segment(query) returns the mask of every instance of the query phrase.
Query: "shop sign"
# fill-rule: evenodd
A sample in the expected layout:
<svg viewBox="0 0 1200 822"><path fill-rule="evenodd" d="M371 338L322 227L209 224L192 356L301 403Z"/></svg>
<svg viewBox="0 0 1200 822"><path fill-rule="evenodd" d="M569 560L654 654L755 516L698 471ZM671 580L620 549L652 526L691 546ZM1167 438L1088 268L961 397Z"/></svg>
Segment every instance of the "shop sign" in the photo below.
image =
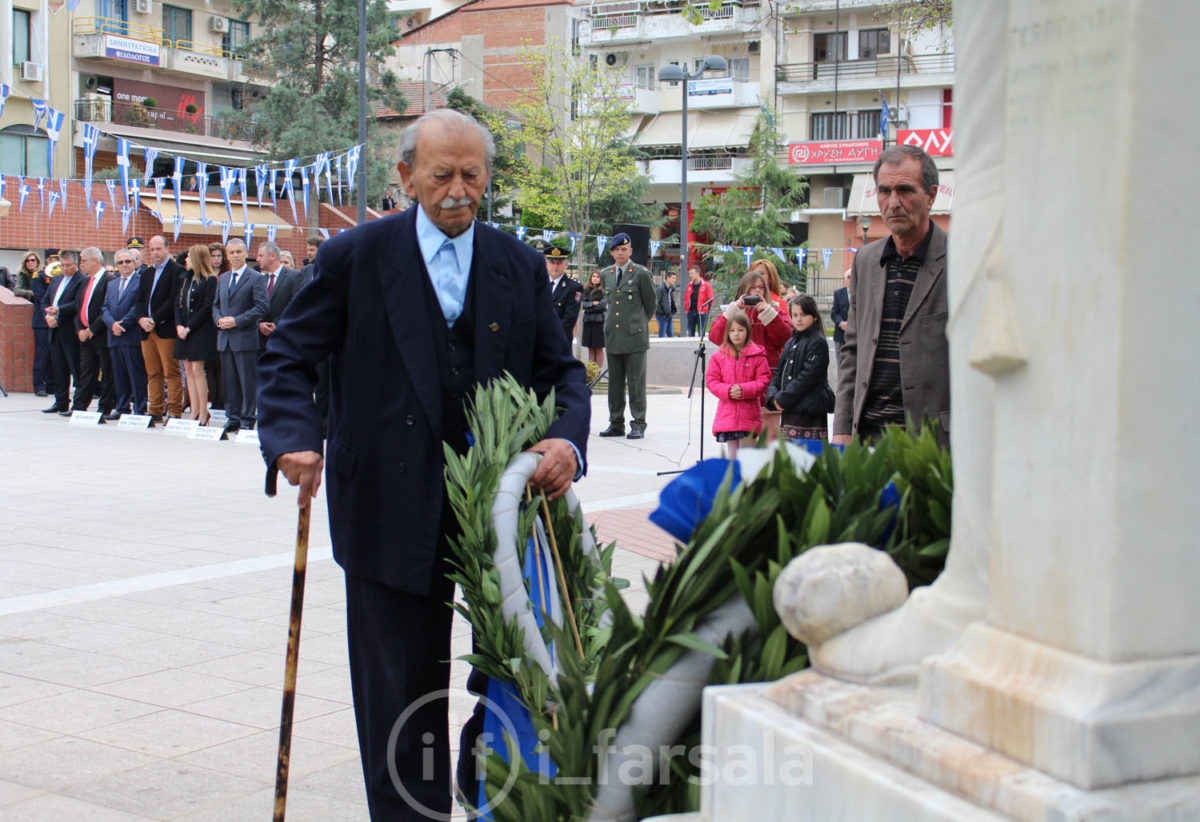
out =
<svg viewBox="0 0 1200 822"><path fill-rule="evenodd" d="M931 156L953 156L953 133L951 129L919 129L915 130L898 130L897 135L897 144L919 147Z"/></svg>
<svg viewBox="0 0 1200 822"><path fill-rule="evenodd" d="M160 44L113 35L105 35L105 52L106 56L116 59L152 66L160 66Z"/></svg>
<svg viewBox="0 0 1200 822"><path fill-rule="evenodd" d="M811 142L790 144L788 152L789 164L810 165L824 165L844 163L873 163L882 151L882 142L877 140Z"/></svg>

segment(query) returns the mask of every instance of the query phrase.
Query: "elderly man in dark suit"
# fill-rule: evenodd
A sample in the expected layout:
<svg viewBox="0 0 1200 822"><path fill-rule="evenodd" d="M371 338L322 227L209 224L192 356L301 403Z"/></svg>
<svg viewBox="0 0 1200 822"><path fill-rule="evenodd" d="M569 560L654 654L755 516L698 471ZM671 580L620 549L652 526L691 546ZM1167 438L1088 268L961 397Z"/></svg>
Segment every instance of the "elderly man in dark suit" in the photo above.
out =
<svg viewBox="0 0 1200 822"><path fill-rule="evenodd" d="M70 416L71 384L73 379L78 386L79 343L74 323L79 308L80 288L85 278L78 273L79 256L77 252L65 250L60 253L61 274L51 279L43 298L45 320L50 330L51 371L55 389L55 402L42 413L58 413L63 416Z"/></svg>
<svg viewBox="0 0 1200 822"><path fill-rule="evenodd" d="M117 279L110 284L102 311L102 320L108 331L107 340L116 396L113 411L107 419L116 421L125 413L144 415L147 409L147 382L141 347L145 333L137 323L137 295L141 275L136 269L134 255L127 247L116 252L114 260L118 273Z"/></svg>
<svg viewBox="0 0 1200 822"><path fill-rule="evenodd" d="M879 156L874 169L879 209L891 235L866 246L856 256L852 267L849 315L839 364L837 397L832 442L846 444L855 435L870 440L878 437L887 425L919 425L925 417L940 423L940 436L948 445L950 420L949 350L945 327L948 315L946 259L947 234L929 218L937 192L938 172L931 158L919 148L901 145L888 148Z"/></svg>
<svg viewBox="0 0 1200 822"><path fill-rule="evenodd" d="M256 422L257 372L259 323L268 311L267 281L259 272L245 264L246 246L241 240L231 239L225 248L231 263L231 270L220 275L216 299L213 306L213 319L218 329L217 349L221 359L226 417L225 438L245 427L252 430Z"/></svg>
<svg viewBox="0 0 1200 822"><path fill-rule="evenodd" d="M845 330L848 323L849 309L850 304L849 289L852 273L852 269L847 269L843 276L843 287L836 289L833 295L831 311L831 320L833 327L833 338L835 345L835 360L840 357L840 353L845 340Z"/></svg>
<svg viewBox="0 0 1200 822"><path fill-rule="evenodd" d="M104 418L111 414L116 402L107 332L102 316L108 285L115 277L106 270L100 248L90 247L80 251L80 272L88 278L81 287L81 296L75 326L80 348L79 375L71 410L87 411L93 397L99 395L98 409Z"/></svg>
<svg viewBox="0 0 1200 822"><path fill-rule="evenodd" d="M372 820L447 818L451 806L447 702L453 585L445 578L455 520L445 496L443 441L462 453L467 446L465 406L477 385L507 372L542 396L553 390L562 414L533 450L543 456L532 482L552 497L562 495L582 472L589 419L589 398L583 365L571 355L550 298L544 259L519 241L474 219L487 182L495 144L484 127L460 112L445 108L425 115L400 136L400 170L407 194L418 203L403 212L338 234L320 247L314 280L302 290L271 337L260 360L260 440L266 461L299 487L301 505L317 492L324 464L320 417L313 399L314 367L328 355L331 369L327 491L334 557L346 572L350 672L368 802ZM461 750L471 751L476 728L469 724ZM468 798L476 795L470 784L461 786Z"/></svg>

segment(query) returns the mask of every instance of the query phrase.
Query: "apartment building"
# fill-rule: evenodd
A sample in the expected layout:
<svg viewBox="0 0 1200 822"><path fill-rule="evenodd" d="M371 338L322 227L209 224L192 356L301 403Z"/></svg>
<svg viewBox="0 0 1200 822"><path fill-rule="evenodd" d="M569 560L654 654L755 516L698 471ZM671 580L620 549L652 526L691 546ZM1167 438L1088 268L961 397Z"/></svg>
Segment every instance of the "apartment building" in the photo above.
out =
<svg viewBox="0 0 1200 822"><path fill-rule="evenodd" d="M20 175L39 177L67 176L70 170L69 123L72 100L69 73L55 70L56 56L63 53L69 41L69 21L66 12L54 14L46 0L13 0L5 5L11 8L0 16L0 81L8 90L0 117L0 172L9 177ZM59 143L50 157L46 113L47 109L65 112ZM17 194L14 186L6 186L4 197L13 202ZM35 100L47 107L39 114L35 107Z"/></svg>

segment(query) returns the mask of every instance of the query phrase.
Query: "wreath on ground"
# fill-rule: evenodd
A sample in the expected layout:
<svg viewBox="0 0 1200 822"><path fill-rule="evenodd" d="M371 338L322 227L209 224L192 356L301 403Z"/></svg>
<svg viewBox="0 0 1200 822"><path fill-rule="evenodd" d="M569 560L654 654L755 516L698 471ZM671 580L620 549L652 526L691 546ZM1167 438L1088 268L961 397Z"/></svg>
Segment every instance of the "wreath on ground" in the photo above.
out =
<svg viewBox="0 0 1200 822"><path fill-rule="evenodd" d="M504 733L504 745L486 757L479 805L489 817L506 822L626 819L698 809L700 763L688 753L699 743L701 686L772 681L807 667L805 647L786 632L771 602L775 579L790 560L814 545L859 541L889 552L913 587L930 583L942 569L949 541L952 477L949 453L939 447L931 428L916 436L892 429L873 447L826 448L814 457L793 447L743 451L741 461L709 460L684 473L662 492L662 505L653 517L680 541L677 557L646 582L649 602L643 615L631 612L620 595L626 583L610 576L615 542L598 547L572 495L551 502L529 492L515 517L517 561L528 573L519 597L542 603L536 624L505 613L506 582L496 561L498 546L514 537L496 532L492 517L508 466L547 432L556 415L552 393L542 401L507 375L478 388L468 413L474 444L462 455L445 448L447 491L461 532L454 540L454 580L462 589L462 602L453 605L472 625L477 645L467 661L512 692L528 715L534 746ZM635 769L623 755L621 740L639 739L639 733L673 752Z"/></svg>

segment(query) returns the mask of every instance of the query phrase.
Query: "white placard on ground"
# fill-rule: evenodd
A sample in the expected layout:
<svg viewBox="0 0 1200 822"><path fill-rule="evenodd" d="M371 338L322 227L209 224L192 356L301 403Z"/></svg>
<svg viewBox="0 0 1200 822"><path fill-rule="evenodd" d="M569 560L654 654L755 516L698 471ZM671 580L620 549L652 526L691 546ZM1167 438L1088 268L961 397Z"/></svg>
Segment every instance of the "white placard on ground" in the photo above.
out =
<svg viewBox="0 0 1200 822"><path fill-rule="evenodd" d="M102 415L100 412L95 412L79 411L77 410L71 413L69 424L73 426L94 426L102 423Z"/></svg>
<svg viewBox="0 0 1200 822"><path fill-rule="evenodd" d="M247 444L259 446L259 438L257 429L240 429L236 438L236 442L240 444Z"/></svg>
<svg viewBox="0 0 1200 822"><path fill-rule="evenodd" d="M189 436L193 430L200 427L200 422L197 420L179 419L178 418L168 420L165 430L168 434L183 436Z"/></svg>
<svg viewBox="0 0 1200 822"><path fill-rule="evenodd" d="M152 418L148 415L143 415L123 414L118 421L118 427L122 429L133 429L146 430L151 426Z"/></svg>
<svg viewBox="0 0 1200 822"><path fill-rule="evenodd" d="M188 439L211 441L220 441L223 433L223 428L210 426L206 427L198 425L192 429L188 435Z"/></svg>

